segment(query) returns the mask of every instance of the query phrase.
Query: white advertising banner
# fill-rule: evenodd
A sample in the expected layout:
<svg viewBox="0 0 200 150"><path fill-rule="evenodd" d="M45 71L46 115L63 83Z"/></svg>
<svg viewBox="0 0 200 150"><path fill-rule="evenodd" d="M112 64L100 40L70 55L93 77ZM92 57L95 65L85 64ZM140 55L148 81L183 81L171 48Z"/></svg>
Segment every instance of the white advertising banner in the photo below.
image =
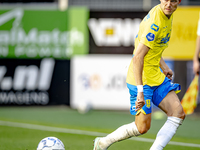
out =
<svg viewBox="0 0 200 150"><path fill-rule="evenodd" d="M86 56L74 56L71 60L71 73L70 77L71 79L70 88L71 92L70 101L70 106L75 109L84 103L91 105L93 109L120 110L128 110L130 107L130 98L129 91L126 85L126 78L127 72L132 55L103 55L97 54L95 55L91 54Z"/></svg>

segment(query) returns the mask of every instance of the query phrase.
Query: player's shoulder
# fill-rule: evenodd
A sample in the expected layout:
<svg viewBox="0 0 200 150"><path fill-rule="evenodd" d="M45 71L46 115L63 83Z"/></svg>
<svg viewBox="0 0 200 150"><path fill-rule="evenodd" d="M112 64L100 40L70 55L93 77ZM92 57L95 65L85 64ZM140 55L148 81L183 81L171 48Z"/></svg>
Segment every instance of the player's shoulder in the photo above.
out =
<svg viewBox="0 0 200 150"><path fill-rule="evenodd" d="M151 13L153 15L160 11L160 4L159 4L155 6L148 12Z"/></svg>
<svg viewBox="0 0 200 150"><path fill-rule="evenodd" d="M161 6L157 5L153 7L148 13L145 17L144 20L144 22L153 22L157 20L158 16L159 8Z"/></svg>

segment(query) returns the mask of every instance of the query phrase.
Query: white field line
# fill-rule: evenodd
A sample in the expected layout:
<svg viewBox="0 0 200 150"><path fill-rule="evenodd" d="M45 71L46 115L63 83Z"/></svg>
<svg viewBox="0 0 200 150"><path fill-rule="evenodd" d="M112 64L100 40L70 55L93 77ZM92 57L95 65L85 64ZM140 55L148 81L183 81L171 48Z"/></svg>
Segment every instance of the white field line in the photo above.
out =
<svg viewBox="0 0 200 150"><path fill-rule="evenodd" d="M12 122L6 121L1 121L0 119L0 126L18 127L21 128L32 129L45 131L58 132L63 133L78 134L82 135L97 136L103 136L107 135L107 133L103 133L97 132L88 131L72 129L63 128L53 127L48 126L38 125L23 123ZM196 147L200 148L200 144L186 143L180 142L176 142L170 141L169 144L172 145L184 146L191 147ZM144 138L136 137L132 137L134 138L130 138L130 140L146 142L154 143L154 139Z"/></svg>

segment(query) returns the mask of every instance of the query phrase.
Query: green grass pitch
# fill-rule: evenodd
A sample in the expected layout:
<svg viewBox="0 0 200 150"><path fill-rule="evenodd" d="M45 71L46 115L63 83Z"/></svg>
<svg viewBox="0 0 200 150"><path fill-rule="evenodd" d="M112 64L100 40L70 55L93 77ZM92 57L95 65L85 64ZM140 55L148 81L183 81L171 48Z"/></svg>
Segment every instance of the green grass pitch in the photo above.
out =
<svg viewBox="0 0 200 150"><path fill-rule="evenodd" d="M93 110L85 114L81 114L74 110L64 106L60 106L52 107L0 107L0 150L36 150L37 146L41 139L50 136L54 136L60 139L64 144L66 150L93 150L93 140L96 136L109 133L113 131L120 126L127 123L134 121L134 116L130 115L128 111L101 111ZM165 150L196 150L200 149L200 117L195 115L187 116L182 126L180 126L176 134L173 138L171 143L166 146ZM139 141L133 138L116 143L111 146L108 150L128 150L132 149L137 150L148 150L152 144L152 140L154 140L158 131L166 120L166 116L158 120L157 120L152 117L152 121L151 128L148 133L139 137ZM68 129L70 129L71 133L68 133ZM81 133L75 131L85 131ZM19 127L18 124L23 126Z"/></svg>

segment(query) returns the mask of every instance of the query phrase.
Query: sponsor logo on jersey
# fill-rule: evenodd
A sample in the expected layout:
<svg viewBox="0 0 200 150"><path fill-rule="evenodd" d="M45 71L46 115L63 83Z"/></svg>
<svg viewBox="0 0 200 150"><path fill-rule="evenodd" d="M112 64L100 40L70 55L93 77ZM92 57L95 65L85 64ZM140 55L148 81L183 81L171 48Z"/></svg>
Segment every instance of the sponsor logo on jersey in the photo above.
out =
<svg viewBox="0 0 200 150"><path fill-rule="evenodd" d="M167 37L162 38L160 43L162 44L166 44L169 40L170 38L169 33L165 36Z"/></svg>
<svg viewBox="0 0 200 150"><path fill-rule="evenodd" d="M150 32L146 35L147 40L149 41L153 41L155 38L155 34L154 34Z"/></svg>

